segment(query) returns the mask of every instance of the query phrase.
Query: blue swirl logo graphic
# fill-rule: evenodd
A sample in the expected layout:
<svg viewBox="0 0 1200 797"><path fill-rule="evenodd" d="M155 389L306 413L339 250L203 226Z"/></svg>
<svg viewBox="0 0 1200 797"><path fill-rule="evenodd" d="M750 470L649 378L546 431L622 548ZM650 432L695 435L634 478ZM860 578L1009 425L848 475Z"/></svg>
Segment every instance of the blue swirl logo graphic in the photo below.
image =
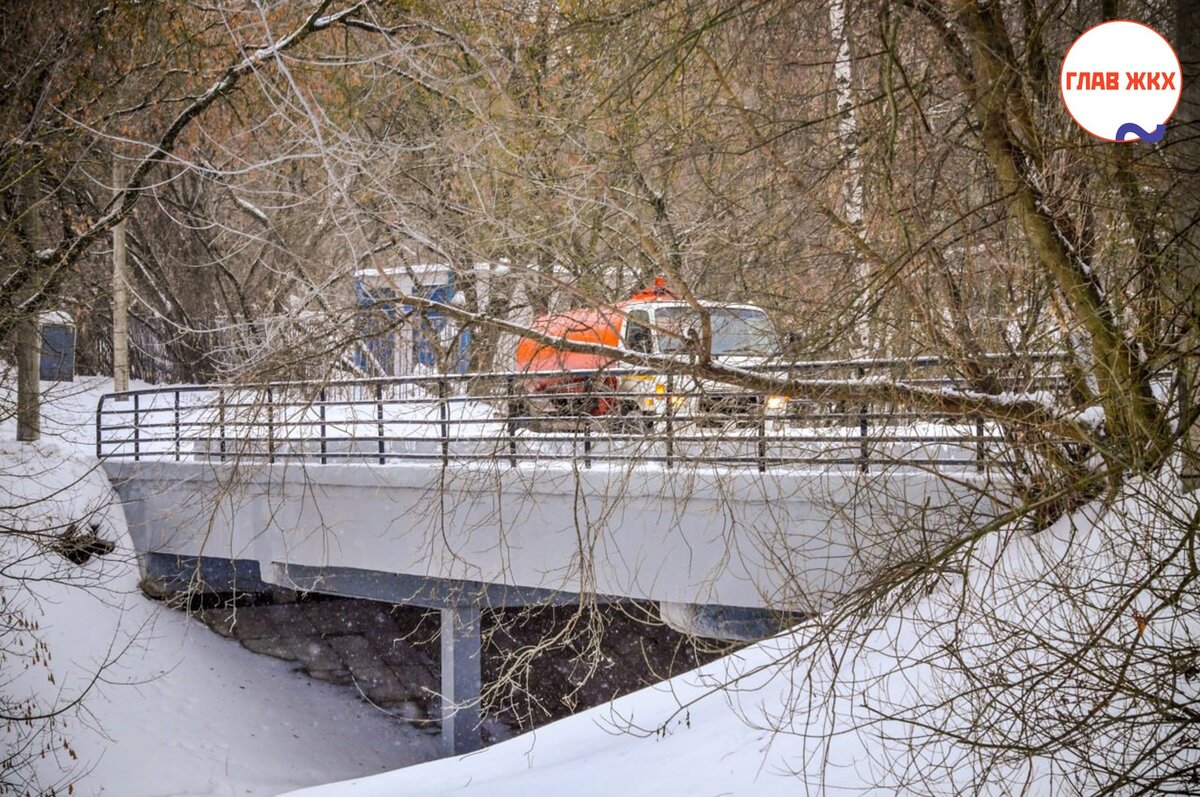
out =
<svg viewBox="0 0 1200 797"><path fill-rule="evenodd" d="M1154 130L1149 132L1136 123L1129 122L1121 125L1118 129L1115 136L1115 140L1119 142L1125 141L1127 135L1132 134L1136 135L1139 140L1152 143L1156 143L1162 140L1166 132L1166 126L1160 123Z"/></svg>

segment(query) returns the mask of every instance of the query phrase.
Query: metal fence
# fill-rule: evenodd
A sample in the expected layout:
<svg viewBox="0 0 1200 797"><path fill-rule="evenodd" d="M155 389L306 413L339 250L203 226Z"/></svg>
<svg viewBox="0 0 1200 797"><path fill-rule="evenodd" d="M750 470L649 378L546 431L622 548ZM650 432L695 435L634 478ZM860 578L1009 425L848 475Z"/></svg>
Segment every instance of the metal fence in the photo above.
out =
<svg viewBox="0 0 1200 797"><path fill-rule="evenodd" d="M784 466L848 467L863 470L896 463L925 467L983 469L1011 462L1012 442L1005 430L978 417L921 411L887 402L850 406L814 391L802 398L785 399L638 369L610 369L593 372L454 374L347 381L175 387L104 395L96 409L96 454L107 459L334 464L498 462L514 467L526 462L568 461L586 469L602 463L652 463L667 469L701 464L762 470ZM976 383L936 357L915 359L812 362L759 370L780 376L828 381L888 377L912 385L973 389ZM1010 394L1057 393L1065 389L1053 355L1015 360L994 358L988 379Z"/></svg>

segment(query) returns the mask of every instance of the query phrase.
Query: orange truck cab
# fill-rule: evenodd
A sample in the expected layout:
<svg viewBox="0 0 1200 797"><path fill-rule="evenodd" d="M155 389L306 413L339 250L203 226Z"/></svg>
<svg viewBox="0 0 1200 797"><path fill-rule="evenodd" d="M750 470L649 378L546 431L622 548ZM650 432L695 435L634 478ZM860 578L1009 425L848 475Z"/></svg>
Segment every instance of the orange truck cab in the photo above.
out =
<svg viewBox="0 0 1200 797"><path fill-rule="evenodd" d="M582 308L536 318L529 329L547 336L650 355L687 357L690 339L701 327L695 309L670 291L661 276L651 285L610 308ZM620 366L619 357L566 350L529 338L521 338L515 352L516 369L529 374L528 392L566 399L568 395L592 392L600 395L586 410L594 415L621 413L661 414L664 410L665 376L650 374L615 376L591 373ZM711 318L713 357L731 365L750 368L780 354L779 339L764 310L753 305L701 302ZM606 400L603 392L619 393L623 396ZM559 413L568 410L567 401L559 401ZM691 385L692 391L703 391L705 386Z"/></svg>

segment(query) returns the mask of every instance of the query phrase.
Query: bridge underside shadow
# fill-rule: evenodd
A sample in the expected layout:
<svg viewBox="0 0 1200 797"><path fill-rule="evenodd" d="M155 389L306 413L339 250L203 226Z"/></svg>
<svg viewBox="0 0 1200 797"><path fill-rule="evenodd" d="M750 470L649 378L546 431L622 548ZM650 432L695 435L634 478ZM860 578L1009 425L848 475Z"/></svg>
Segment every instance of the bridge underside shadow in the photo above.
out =
<svg viewBox="0 0 1200 797"><path fill-rule="evenodd" d="M270 595L283 589L438 610L440 622L441 725L444 750L449 755L467 753L481 747L482 640L481 611L512 608L623 602L630 599L613 596L580 595L576 593L346 568L294 566L279 569L274 582L264 581L257 561L185 556L152 552L142 555L143 589L153 597L165 600L202 595ZM682 632L721 639L748 640L765 638L781 629L781 614L762 609L706 605L664 604L663 615L668 624Z"/></svg>

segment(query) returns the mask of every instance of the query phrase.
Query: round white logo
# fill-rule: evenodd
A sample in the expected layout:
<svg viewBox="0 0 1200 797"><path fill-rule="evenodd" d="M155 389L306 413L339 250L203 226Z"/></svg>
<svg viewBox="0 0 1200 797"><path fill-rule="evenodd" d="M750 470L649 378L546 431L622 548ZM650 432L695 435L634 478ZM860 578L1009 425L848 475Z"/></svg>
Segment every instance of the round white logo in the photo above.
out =
<svg viewBox="0 0 1200 797"><path fill-rule="evenodd" d="M1081 35L1066 54L1060 74L1060 89L1064 103L1075 121L1093 136L1110 141L1160 140L1165 133L1165 124L1173 114L1181 96L1182 76L1179 60L1168 41L1155 30L1139 23L1121 20L1104 23L1090 29Z"/></svg>

